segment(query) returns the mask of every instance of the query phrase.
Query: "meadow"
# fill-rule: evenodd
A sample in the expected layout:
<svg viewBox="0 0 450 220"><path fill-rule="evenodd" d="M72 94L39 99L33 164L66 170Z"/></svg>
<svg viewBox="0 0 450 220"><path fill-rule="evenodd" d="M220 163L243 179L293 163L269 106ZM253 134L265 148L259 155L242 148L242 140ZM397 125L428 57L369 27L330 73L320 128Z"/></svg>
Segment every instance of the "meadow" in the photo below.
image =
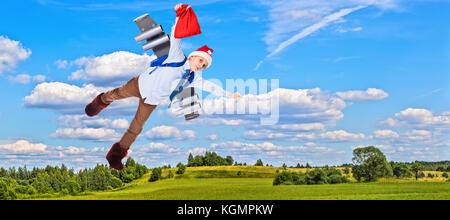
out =
<svg viewBox="0 0 450 220"><path fill-rule="evenodd" d="M368 183L352 183L329 185L287 185L273 186L273 177L280 168L272 167L238 166L221 166L219 167L189 167L184 174L153 182L147 182L151 174L146 174L141 178L117 190L87 193L82 195L44 198L45 199L78 200L311 200L338 200L342 199L349 200L402 200L406 199L433 200L450 200L450 182L442 178L424 178L417 181L412 178L408 179L381 179L376 182ZM307 169L293 168L288 168L289 171L304 172ZM163 173L163 177L168 175L169 170L175 173L176 169L165 169ZM433 173L439 175L438 171Z"/></svg>

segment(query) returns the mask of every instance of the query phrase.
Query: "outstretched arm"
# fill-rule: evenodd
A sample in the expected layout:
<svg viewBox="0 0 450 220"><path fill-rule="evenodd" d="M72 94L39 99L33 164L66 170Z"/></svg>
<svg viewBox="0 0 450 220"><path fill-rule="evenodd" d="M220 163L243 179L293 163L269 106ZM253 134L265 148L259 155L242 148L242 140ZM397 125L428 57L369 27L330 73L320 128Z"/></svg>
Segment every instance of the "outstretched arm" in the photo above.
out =
<svg viewBox="0 0 450 220"><path fill-rule="evenodd" d="M182 50L181 45L181 39L179 39L175 38L175 31L178 20L178 17L176 17L174 25L172 26L170 40L170 48L169 52L168 57L165 62L166 63L175 62L179 62L183 61L185 56ZM175 7L175 11L176 11L183 5L181 4L177 4Z"/></svg>
<svg viewBox="0 0 450 220"><path fill-rule="evenodd" d="M194 87L199 89L205 91L209 92L217 96L222 97L227 97L235 99L237 99L241 98L241 96L238 92L233 94L226 91L216 84L210 81L203 79L200 75L196 74L194 81L187 87Z"/></svg>

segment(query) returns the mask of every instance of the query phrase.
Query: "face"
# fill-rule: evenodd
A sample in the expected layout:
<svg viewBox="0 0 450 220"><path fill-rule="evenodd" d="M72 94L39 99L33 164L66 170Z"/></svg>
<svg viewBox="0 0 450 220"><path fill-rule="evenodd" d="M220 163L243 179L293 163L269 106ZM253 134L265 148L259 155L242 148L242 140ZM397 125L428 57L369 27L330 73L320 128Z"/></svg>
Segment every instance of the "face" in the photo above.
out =
<svg viewBox="0 0 450 220"><path fill-rule="evenodd" d="M207 60L202 57L198 56L191 56L189 59L190 69L195 72L196 71L200 71L205 69L208 65L208 64Z"/></svg>

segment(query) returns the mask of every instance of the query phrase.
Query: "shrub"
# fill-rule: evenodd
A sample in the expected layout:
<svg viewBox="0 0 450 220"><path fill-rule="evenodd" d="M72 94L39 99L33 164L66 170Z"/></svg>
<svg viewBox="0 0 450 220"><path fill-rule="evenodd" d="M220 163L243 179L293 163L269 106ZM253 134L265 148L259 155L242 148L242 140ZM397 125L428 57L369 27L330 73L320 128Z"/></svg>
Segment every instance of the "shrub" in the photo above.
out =
<svg viewBox="0 0 450 220"><path fill-rule="evenodd" d="M149 179L149 182L154 182L161 179L162 171L162 169L160 168L154 168L153 170L152 168L152 173Z"/></svg>
<svg viewBox="0 0 450 220"><path fill-rule="evenodd" d="M180 174L181 175L185 173L186 167L186 166L182 164L178 164L180 165L177 165L178 169L176 172L176 174Z"/></svg>
<svg viewBox="0 0 450 220"><path fill-rule="evenodd" d="M442 177L447 178L450 176L445 172L442 174Z"/></svg>
<svg viewBox="0 0 450 220"><path fill-rule="evenodd" d="M313 185L318 184L327 184L328 182L328 175L321 169L316 169L306 172L306 178L307 184Z"/></svg>
<svg viewBox="0 0 450 220"><path fill-rule="evenodd" d="M169 177L169 179L174 177L174 175L172 171L170 169L167 177L168 179Z"/></svg>

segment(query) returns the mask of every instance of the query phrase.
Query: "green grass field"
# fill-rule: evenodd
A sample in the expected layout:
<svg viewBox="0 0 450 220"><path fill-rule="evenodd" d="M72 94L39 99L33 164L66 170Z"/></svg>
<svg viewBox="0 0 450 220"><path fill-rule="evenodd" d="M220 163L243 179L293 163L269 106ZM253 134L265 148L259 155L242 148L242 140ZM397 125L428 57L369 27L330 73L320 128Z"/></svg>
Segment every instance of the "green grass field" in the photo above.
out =
<svg viewBox="0 0 450 220"><path fill-rule="evenodd" d="M81 200L310 200L326 200L331 199L360 200L373 199L390 200L402 199L446 200L450 199L450 183L439 179L434 179L418 181L411 179L406 180L384 179L374 183L354 183L331 185L290 185L272 186L274 174L278 168L268 167L233 167L212 167L188 168L185 174L177 175L173 178L150 183L148 181L150 174L145 175L142 179L135 181L119 190L104 192L95 192L79 196L70 196L46 198L46 199ZM289 169L293 171L303 171L306 169ZM169 172L165 169L163 176ZM240 176L236 175L240 170ZM175 172L176 168L171 170Z"/></svg>

